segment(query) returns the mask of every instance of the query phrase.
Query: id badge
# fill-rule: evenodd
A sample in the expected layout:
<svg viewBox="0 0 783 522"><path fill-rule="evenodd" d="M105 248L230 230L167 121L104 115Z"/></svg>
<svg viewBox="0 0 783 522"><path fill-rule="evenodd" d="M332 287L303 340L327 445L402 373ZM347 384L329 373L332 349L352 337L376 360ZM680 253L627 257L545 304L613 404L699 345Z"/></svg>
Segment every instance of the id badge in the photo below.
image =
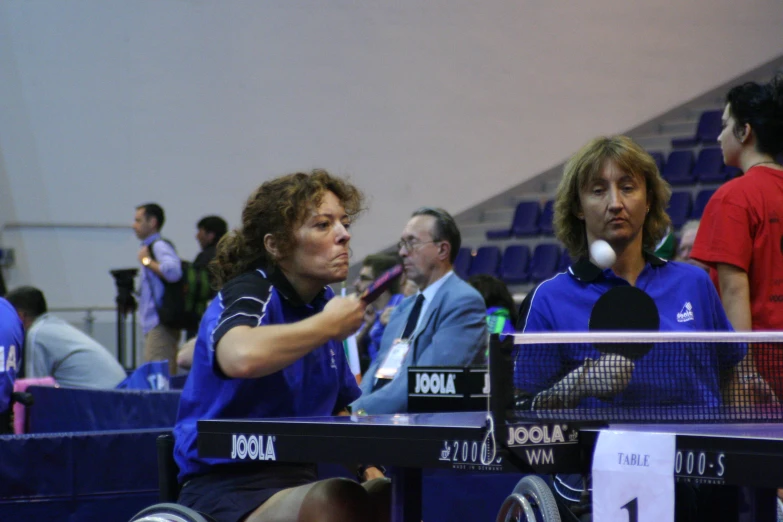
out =
<svg viewBox="0 0 783 522"><path fill-rule="evenodd" d="M393 379L397 373L410 347L409 340L395 339L386 358L376 371L375 378L382 379Z"/></svg>

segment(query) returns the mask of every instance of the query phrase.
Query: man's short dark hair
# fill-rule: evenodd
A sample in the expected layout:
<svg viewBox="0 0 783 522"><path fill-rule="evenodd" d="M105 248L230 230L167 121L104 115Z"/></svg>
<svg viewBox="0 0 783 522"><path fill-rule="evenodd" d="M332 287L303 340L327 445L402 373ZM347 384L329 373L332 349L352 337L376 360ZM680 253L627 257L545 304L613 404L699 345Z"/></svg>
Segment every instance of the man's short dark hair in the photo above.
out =
<svg viewBox="0 0 783 522"><path fill-rule="evenodd" d="M440 208L422 207L413 212L412 217L424 215L435 217L435 224L433 232L433 241L447 241L450 245L451 249L450 256L450 263L453 265L456 259L461 243L461 234L453 218L446 210Z"/></svg>
<svg viewBox="0 0 783 522"><path fill-rule="evenodd" d="M143 210L144 214L147 219L154 217L157 221L157 229L159 232L162 228L165 221L165 214L163 208L159 205L155 203L145 203L135 208L138 210Z"/></svg>
<svg viewBox="0 0 783 522"><path fill-rule="evenodd" d="M227 233L228 226L224 219L216 215L211 215L203 218L198 222L197 227L198 229L202 229L209 233L213 233L215 243Z"/></svg>
<svg viewBox="0 0 783 522"><path fill-rule="evenodd" d="M45 314L48 310L46 300L42 291L32 286L23 286L13 290L6 295L6 299L12 304L17 311L25 313L32 318L36 318L41 315Z"/></svg>
<svg viewBox="0 0 783 522"><path fill-rule="evenodd" d="M373 254L365 257L361 265L370 267L373 272L373 277L377 278L386 271L401 263L401 260L398 256L389 254ZM398 279L391 285L390 290L391 294L396 294L400 292L400 280Z"/></svg>

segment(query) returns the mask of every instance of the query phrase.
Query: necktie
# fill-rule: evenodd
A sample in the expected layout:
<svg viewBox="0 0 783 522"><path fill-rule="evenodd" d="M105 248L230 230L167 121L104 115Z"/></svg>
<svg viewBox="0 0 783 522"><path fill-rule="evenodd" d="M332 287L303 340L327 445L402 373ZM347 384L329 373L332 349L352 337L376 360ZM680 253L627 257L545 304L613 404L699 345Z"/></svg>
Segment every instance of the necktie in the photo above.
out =
<svg viewBox="0 0 783 522"><path fill-rule="evenodd" d="M424 300L425 300L424 296L420 293L417 297L415 302L408 317L406 325L402 335L402 339L409 339L410 336L414 331L418 322Z"/></svg>

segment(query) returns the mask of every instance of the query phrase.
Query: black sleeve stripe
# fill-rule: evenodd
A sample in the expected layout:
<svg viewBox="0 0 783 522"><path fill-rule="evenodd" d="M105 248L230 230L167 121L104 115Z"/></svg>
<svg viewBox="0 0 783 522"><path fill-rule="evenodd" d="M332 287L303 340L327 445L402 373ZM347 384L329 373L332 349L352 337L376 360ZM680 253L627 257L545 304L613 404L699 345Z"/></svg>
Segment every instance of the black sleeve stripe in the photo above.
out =
<svg viewBox="0 0 783 522"><path fill-rule="evenodd" d="M225 285L220 294L220 301L222 310L215 328L212 333L212 343L213 349L227 331L237 326L249 326L254 327L260 325L266 313L267 306L271 298L273 286L258 273L254 272L241 275Z"/></svg>

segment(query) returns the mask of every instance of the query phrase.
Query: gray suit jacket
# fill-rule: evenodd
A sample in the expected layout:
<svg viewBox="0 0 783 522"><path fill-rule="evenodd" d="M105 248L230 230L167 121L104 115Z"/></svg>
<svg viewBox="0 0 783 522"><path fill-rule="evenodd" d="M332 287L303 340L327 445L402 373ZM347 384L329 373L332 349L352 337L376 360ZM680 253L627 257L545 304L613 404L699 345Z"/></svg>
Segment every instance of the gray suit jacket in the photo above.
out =
<svg viewBox="0 0 783 522"><path fill-rule="evenodd" d="M383 335L378 355L363 377L361 385L362 396L351 405L354 412L360 408L371 414L398 413L407 412L407 395L408 391L407 370L409 366L457 366L469 364L480 350L485 349L488 338L486 323L486 308L482 297L476 290L453 273L438 291L430 304L399 370L391 382L374 392L372 390L376 380L375 373L388 354L392 344L402 333L415 300L415 295L407 298L393 311Z"/></svg>

